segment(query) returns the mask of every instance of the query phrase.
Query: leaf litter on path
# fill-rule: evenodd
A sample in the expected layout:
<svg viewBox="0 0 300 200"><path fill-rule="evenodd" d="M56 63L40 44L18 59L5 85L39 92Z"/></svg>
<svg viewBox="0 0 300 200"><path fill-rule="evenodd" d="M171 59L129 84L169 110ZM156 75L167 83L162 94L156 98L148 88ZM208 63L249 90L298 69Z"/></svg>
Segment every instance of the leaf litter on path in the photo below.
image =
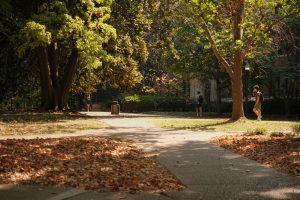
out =
<svg viewBox="0 0 300 200"><path fill-rule="evenodd" d="M283 133L274 137L266 135L238 136L224 136L218 137L213 139L212 142L224 148L232 151L248 158L256 161L260 163L276 169L280 171L296 177L300 178L300 137L291 137L287 134Z"/></svg>
<svg viewBox="0 0 300 200"><path fill-rule="evenodd" d="M184 189L184 185L172 174L163 166L156 161L154 157L149 156L130 141L118 139L107 139L95 137L73 137L73 138L17 140L18 139L0 140L0 184L6 184L10 183L21 184L38 184L48 186L72 187L90 190L105 191L151 192L160 192Z"/></svg>

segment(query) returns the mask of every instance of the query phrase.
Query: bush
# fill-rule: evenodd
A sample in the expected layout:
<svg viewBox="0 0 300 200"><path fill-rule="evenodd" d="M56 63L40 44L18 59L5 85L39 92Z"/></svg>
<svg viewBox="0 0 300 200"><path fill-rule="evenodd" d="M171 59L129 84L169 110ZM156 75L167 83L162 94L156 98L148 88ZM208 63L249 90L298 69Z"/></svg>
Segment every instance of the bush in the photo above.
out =
<svg viewBox="0 0 300 200"><path fill-rule="evenodd" d="M121 100L121 107L123 111L128 112L134 112L157 111L195 111L195 106L193 100L187 99L181 97L169 96L133 95L125 95L117 97ZM290 105L290 114L300 114L300 99L295 100L291 100L287 102L283 99L266 99L263 103L262 107L262 111L263 115L286 115L286 105ZM232 102L222 102L221 109L222 113L231 113L232 109ZM248 113L244 114L253 114L252 109L254 105L254 101L248 101ZM216 104L212 102L211 105L211 112L217 112ZM203 104L203 111L208 112L207 104ZM244 109L246 105L244 102Z"/></svg>
<svg viewBox="0 0 300 200"><path fill-rule="evenodd" d="M133 95L131 96L127 96L124 98L123 105L123 109L124 111L135 112L139 112L155 110L156 104L155 100L150 96L145 96Z"/></svg>
<svg viewBox="0 0 300 200"><path fill-rule="evenodd" d="M122 104L123 111L128 112L135 112L156 111L187 111L194 107L195 106L191 103L193 102L188 101L181 97L167 96L150 96L144 95L146 96L138 95L133 95L129 96L125 96L123 99Z"/></svg>
<svg viewBox="0 0 300 200"><path fill-rule="evenodd" d="M261 128L257 128L254 130L249 130L243 135L248 136L263 135L266 133L266 129Z"/></svg>
<svg viewBox="0 0 300 200"><path fill-rule="evenodd" d="M296 99L287 101L288 100L282 99L265 99L262 105L262 111L263 115L267 114L268 115L286 115L288 111L287 110L289 106L290 115L299 115L300 111L300 99ZM222 102L221 107L222 112L225 113L231 113L232 109L232 102ZM248 104L248 113L244 113L247 114L253 114L252 110L254 105L254 101L249 101ZM244 105L244 109L246 105L246 103L245 102Z"/></svg>

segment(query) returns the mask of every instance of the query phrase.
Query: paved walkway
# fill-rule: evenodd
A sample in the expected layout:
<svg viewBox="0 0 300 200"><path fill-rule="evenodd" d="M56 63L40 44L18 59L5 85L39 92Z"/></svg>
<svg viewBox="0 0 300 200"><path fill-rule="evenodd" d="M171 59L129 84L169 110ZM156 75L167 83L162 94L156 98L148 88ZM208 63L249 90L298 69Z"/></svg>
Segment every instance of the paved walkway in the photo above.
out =
<svg viewBox="0 0 300 200"><path fill-rule="evenodd" d="M145 122L142 118L106 118L102 120L111 125L111 128L89 132L88 135L96 135L106 137L113 137L130 139L134 140L143 148L147 151L156 154L159 161L164 165L186 185L187 189L177 192L171 192L159 194L145 194L133 195L125 193L99 193L74 189L46 188L34 186L24 186L0 185L0 200L60 200L64 199L73 200L83 200L102 199L106 200L123 199L168 200L172 199L177 200L236 200L241 199L252 200L283 199L300 200L300 180L262 166L255 162L220 148L208 142L211 137L224 134L216 132L201 132L183 131L157 128ZM76 135L85 135L88 133L84 132ZM64 135L58 135L55 137L60 137Z"/></svg>

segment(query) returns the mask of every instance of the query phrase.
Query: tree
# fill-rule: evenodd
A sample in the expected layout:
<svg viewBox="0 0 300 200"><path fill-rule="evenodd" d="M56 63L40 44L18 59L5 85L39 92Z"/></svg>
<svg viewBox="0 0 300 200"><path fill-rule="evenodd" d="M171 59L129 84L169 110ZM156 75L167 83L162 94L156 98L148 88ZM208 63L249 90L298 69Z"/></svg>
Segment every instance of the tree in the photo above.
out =
<svg viewBox="0 0 300 200"><path fill-rule="evenodd" d="M15 32L20 26L20 22L16 16L15 10L16 8L12 1L8 0L0 0L0 85L1 91L0 98L0 102L9 102L12 98L19 97L24 98L24 100L32 103L33 101L32 97L38 89L36 88L37 78L35 75L37 69L32 67L35 61L33 54L27 54L27 59L22 59L18 58L14 48L10 43L10 36L15 34Z"/></svg>
<svg viewBox="0 0 300 200"><path fill-rule="evenodd" d="M270 32L286 18L292 15L299 15L299 0L282 0L278 1L270 0L266 1L258 0L223 0L219 1L199 0L193 0L196 6L196 11L199 17L199 22L202 26L204 32L210 43L212 49L221 66L226 70L231 80L232 96L233 103L231 120L236 120L240 118L244 118L243 101L242 67L245 61L248 57L253 57L256 49L259 46L272 41L270 37Z"/></svg>
<svg viewBox="0 0 300 200"><path fill-rule="evenodd" d="M17 47L19 55L24 55L29 50L35 53L37 57L40 75L40 79L42 95L42 107L45 109L68 109L68 92L69 92L76 73L78 69L85 69L100 68L104 59L109 59L106 51L104 50L103 45L116 38L116 33L114 28L106 23L110 16L110 0L102 1L98 0L90 1L59 1L57 0L44 3L37 1L33 1L33 6L34 10L31 10L31 17L25 22L18 35L15 36L13 40Z"/></svg>

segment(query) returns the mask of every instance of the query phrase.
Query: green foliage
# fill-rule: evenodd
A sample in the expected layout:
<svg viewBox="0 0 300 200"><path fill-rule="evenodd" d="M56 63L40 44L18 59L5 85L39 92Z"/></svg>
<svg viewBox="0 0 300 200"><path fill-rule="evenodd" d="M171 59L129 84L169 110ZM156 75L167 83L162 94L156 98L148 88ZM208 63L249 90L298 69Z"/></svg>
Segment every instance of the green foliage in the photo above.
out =
<svg viewBox="0 0 300 200"><path fill-rule="evenodd" d="M198 13L203 21L199 21L199 23L205 22L210 29L222 56L229 60L231 59L234 51L238 49L244 50L246 54L246 58L253 58L258 55L263 51L266 57L266 48L274 48L275 44L279 42L276 38L276 33L282 32L286 19L291 16L299 16L300 12L299 7L299 0L285 1L287 0L275 1L276 0L262 1L246 0L245 17L243 24L243 40L234 41L232 35L232 13L234 10L234 3L227 0L216 1L200 0L193 0L195 12Z"/></svg>
<svg viewBox="0 0 300 200"><path fill-rule="evenodd" d="M48 46L51 42L51 33L46 30L46 26L35 22L34 21L30 21L25 24L25 25L20 31L20 37L14 38L16 44L20 44L18 51L19 55L24 55L25 51L27 48L34 49L40 46Z"/></svg>
<svg viewBox="0 0 300 200"><path fill-rule="evenodd" d="M266 129L262 128L257 128L254 130L249 130L243 135L248 136L262 135L266 134Z"/></svg>
<svg viewBox="0 0 300 200"><path fill-rule="evenodd" d="M125 97L123 104L123 107L124 111L138 112L147 111L151 111L155 110L156 104L156 102L153 97L149 96L145 96L133 95L134 96L129 96Z"/></svg>
<svg viewBox="0 0 300 200"><path fill-rule="evenodd" d="M280 137L284 136L284 133L280 132L272 132L270 135L270 137Z"/></svg>
<svg viewBox="0 0 300 200"><path fill-rule="evenodd" d="M126 96L122 102L123 106L123 111L132 112L157 111L184 111L190 108L191 104L183 98L179 97L171 96L148 96L132 95L130 96Z"/></svg>

